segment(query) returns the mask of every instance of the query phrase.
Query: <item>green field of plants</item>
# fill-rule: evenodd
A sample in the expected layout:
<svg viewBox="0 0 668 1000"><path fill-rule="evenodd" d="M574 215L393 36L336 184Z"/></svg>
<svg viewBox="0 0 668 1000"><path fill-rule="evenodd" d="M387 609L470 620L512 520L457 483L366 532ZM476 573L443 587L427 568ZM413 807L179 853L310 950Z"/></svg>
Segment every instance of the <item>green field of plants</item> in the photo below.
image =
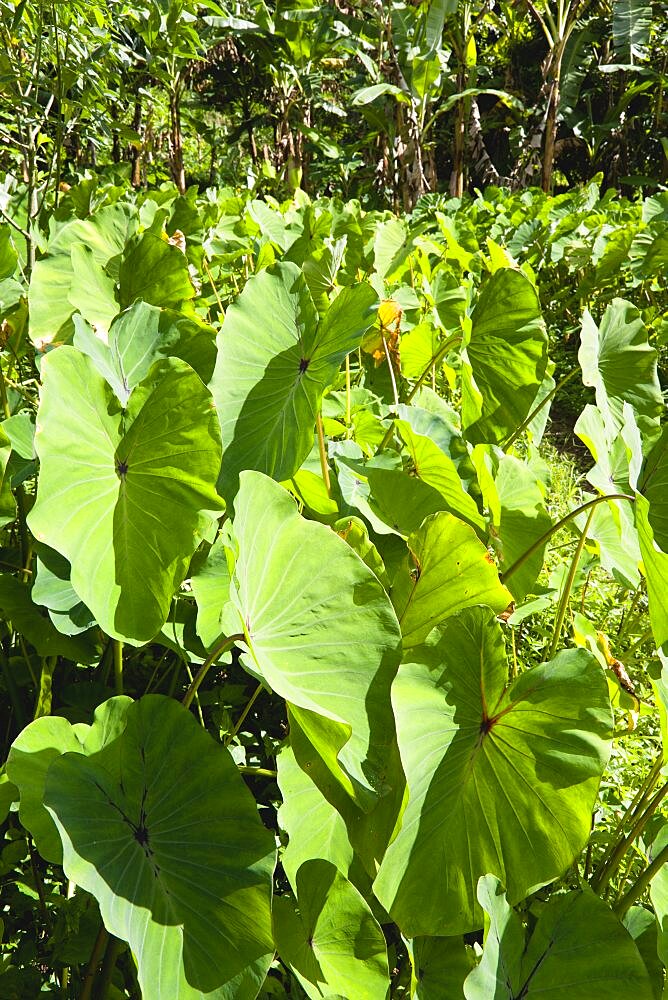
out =
<svg viewBox="0 0 668 1000"><path fill-rule="evenodd" d="M313 183L275 166L241 184L227 164L216 179L187 178L189 137L160 164L120 121L100 80L85 106L74 73L111 28L101 5L0 3L0 96L16 100L0 108L0 888L0 1000L318 1000L661 1000L668 991L668 429L665 419L668 331L668 191L660 178L612 185L606 164L554 193L553 150L542 186L471 183L463 148L449 150L460 180L409 193L399 168L373 196ZM241 36L267 31L255 5L200 4L195 14L167 1L148 5L153 35L133 35L164 61L132 86L143 101L154 86L186 86L196 16ZM106 164L79 163L66 146L70 134L94 135L97 106L103 145L115 130L130 147ZM428 65L460 6L426 2L415 7L432 48L412 57ZM460 92L445 110L470 125L473 101L498 81L459 80ZM314 3L287 4L286 23L312 42ZM330 155L302 114L313 177ZM407 5L394 3L386 24L406 27ZM386 88L356 101L363 108L398 95ZM59 118L42 99L52 69ZM645 44L636 24L626 74Z"/></svg>

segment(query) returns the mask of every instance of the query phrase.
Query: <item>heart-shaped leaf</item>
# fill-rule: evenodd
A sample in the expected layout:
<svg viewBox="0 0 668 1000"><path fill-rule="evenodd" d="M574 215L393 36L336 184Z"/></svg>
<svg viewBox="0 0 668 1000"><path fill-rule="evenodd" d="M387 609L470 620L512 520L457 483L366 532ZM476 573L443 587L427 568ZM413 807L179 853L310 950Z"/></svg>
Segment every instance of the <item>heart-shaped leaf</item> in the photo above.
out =
<svg viewBox="0 0 668 1000"><path fill-rule="evenodd" d="M410 795L400 831L385 855L373 891L407 935L448 935L470 931L483 923L476 897L477 878L491 871L504 879L513 903L564 873L587 840L599 781L610 751L611 712L605 675L592 655L582 650L564 650L552 661L524 672L510 687L502 631L490 610L472 607L452 618L422 646L413 649L397 674L392 691L401 757Z"/></svg>
<svg viewBox="0 0 668 1000"><path fill-rule="evenodd" d="M629 996L639 1000L653 1000L652 986L644 963L632 938L604 901L588 889L574 891L551 897L543 908L527 941L520 919L509 906L499 880L493 874L481 877L478 888L478 899L490 919L482 959L478 967L471 972L464 985L465 1000L562 1000L566 997L570 1000L620 1000Z"/></svg>
<svg viewBox="0 0 668 1000"><path fill-rule="evenodd" d="M385 1000L389 986L386 944L382 930L363 898L329 861L318 859L304 862L297 873L297 896L296 905L286 896L274 900L274 931L279 954L294 971L309 997L316 1000L324 996L363 997L367 1000Z"/></svg>
<svg viewBox="0 0 668 1000"><path fill-rule="evenodd" d="M38 850L42 857L51 862L62 864L62 845L58 831L43 801L47 773L52 762L63 753L93 753L122 732L125 726L125 716L132 699L116 696L95 709L94 723L90 726L83 724L71 725L66 719L55 716L45 716L34 721L21 732L12 745L7 763L7 772L20 792L19 819L34 838Z"/></svg>
<svg viewBox="0 0 668 1000"><path fill-rule="evenodd" d="M172 359L156 363L145 382L134 390L127 411L120 411L108 384L98 374L89 358L70 347L63 347L45 357L42 367L43 382L35 442L41 465L37 501L30 515L30 526L36 538L60 552L70 562L72 586L107 634L138 644L152 638L160 630L168 614L171 598L185 575L190 558L212 518L203 512L221 506L214 487L220 464L220 442L218 426L210 394L199 378L183 361Z"/></svg>
<svg viewBox="0 0 668 1000"><path fill-rule="evenodd" d="M540 389L547 366L547 335L536 290L521 271L509 268L501 268L491 275L482 289L471 317L471 330L465 341L464 363L462 370L462 420L464 436L473 443L501 441L515 431L528 415Z"/></svg>
<svg viewBox="0 0 668 1000"><path fill-rule="evenodd" d="M239 550L231 591L232 608L224 622L228 634L244 633L248 648L247 662L280 695L290 702L301 726L348 791L369 807L375 801L393 728L389 690L399 660L400 632L393 608L377 577L329 527L301 518L289 493L262 474L248 471L241 473L241 484L235 503L234 532Z"/></svg>
<svg viewBox="0 0 668 1000"><path fill-rule="evenodd" d="M273 954L270 915L271 882L275 858L273 838L260 822L254 801L245 786L228 751L217 745L179 703L165 696L149 695L127 707L124 731L92 754L66 753L53 761L46 776L44 802L58 829L63 843L63 865L67 877L96 897L107 930L130 944L135 957L143 996L163 1000L229 1000L254 997Z"/></svg>
<svg viewBox="0 0 668 1000"><path fill-rule="evenodd" d="M480 541L472 528L447 512L442 512L427 517L419 529L408 538L409 555L393 581L392 599L402 630L404 647L408 648L421 643L435 626L463 608L478 604L486 604L498 613L505 610L512 601L512 595L500 582L496 568L484 545Z"/></svg>
<svg viewBox="0 0 668 1000"><path fill-rule="evenodd" d="M613 433L622 427L624 401L629 402L637 413L639 427L648 431L656 425L658 416L663 410L663 399L657 372L657 351L648 344L648 335L638 309L628 301L617 298L606 308L600 327L597 327L589 311L585 310L582 323L581 344L578 357L582 370L584 384L595 388L597 404Z"/></svg>
<svg viewBox="0 0 668 1000"><path fill-rule="evenodd" d="M220 486L227 500L232 499L238 487L238 476L242 469L256 469L280 481L288 480L300 467L312 447L315 419L323 391L332 381L346 355L357 347L374 318L371 308L376 301L375 291L365 283L342 289L320 321L302 272L292 263L281 263L251 278L236 302L228 309L218 342L218 359L211 384L221 423L224 452Z"/></svg>

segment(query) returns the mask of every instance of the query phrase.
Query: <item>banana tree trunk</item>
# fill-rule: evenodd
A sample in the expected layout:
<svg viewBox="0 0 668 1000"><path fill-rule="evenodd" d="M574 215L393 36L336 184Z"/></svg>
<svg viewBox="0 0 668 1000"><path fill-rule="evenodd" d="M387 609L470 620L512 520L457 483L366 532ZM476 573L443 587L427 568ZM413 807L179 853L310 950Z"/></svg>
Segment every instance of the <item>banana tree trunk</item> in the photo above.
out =
<svg viewBox="0 0 668 1000"><path fill-rule="evenodd" d="M170 91L169 99L170 115L169 150L170 169L172 177L181 195L186 192L186 184L183 154L181 120L181 87L177 81Z"/></svg>
<svg viewBox="0 0 668 1000"><path fill-rule="evenodd" d="M142 162L141 147L133 143L131 151L131 161L132 165L131 176L132 187L137 188L141 186L142 178L141 174ZM140 98L136 98L132 126L135 132L139 133L141 127L142 117L142 103Z"/></svg>
<svg viewBox="0 0 668 1000"><path fill-rule="evenodd" d="M560 100L560 79L561 71L559 59L553 69L553 78L549 89L548 102L545 123L544 141L541 176L541 185L544 192L549 193L551 189L554 164L558 124L557 119Z"/></svg>

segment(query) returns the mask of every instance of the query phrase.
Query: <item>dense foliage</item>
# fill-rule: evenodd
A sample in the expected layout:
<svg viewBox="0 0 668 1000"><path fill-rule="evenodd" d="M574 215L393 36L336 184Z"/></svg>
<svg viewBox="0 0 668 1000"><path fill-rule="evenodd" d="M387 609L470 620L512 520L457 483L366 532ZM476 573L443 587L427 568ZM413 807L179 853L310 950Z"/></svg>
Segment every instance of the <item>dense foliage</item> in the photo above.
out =
<svg viewBox="0 0 668 1000"><path fill-rule="evenodd" d="M39 247L32 268L20 224L23 189L7 201L2 246L2 572L0 576L4 828L1 996L162 998L299 996L464 998L554 996L659 997L663 989L666 833L662 810L666 684L661 647L668 640L665 429L657 363L665 335L666 194L631 202L600 195L596 183L561 197L489 189L473 200L426 195L404 219L336 199L265 202L226 188L180 194L171 183L140 194L125 184L91 175L63 193L32 241ZM589 459L583 487L564 492L560 466L540 451L550 408L577 381L588 400L574 428ZM562 352L557 385L549 342Z"/></svg>
<svg viewBox="0 0 668 1000"><path fill-rule="evenodd" d="M25 212L31 217L40 213L39 181L46 177L55 183L106 162L127 163L125 174L136 187L171 176L183 194L187 183L235 183L283 198L299 187L313 196L332 193L361 199L365 206L412 209L421 195L441 189L457 197L472 186L499 183L518 189L534 182L548 191L604 174L605 185L649 191L668 178L668 107L665 96L668 50L668 9L664 0L465 0L202 0L74 0L68 4L1 0L0 5L0 138L0 167L27 183Z"/></svg>
<svg viewBox="0 0 668 1000"><path fill-rule="evenodd" d="M0 999L215 1000L321 997L349 1000L661 999L668 969L668 433L665 418L668 233L665 4L639 0L538 2L173 0L0 3L0 877Z"/></svg>

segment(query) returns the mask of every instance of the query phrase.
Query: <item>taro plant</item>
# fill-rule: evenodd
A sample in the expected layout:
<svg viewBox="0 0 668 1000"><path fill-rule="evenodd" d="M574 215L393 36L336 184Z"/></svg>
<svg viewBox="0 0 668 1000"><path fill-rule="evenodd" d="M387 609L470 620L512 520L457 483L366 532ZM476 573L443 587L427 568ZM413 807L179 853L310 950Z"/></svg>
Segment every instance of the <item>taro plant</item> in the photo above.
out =
<svg viewBox="0 0 668 1000"><path fill-rule="evenodd" d="M668 641L664 410L655 350L639 309L621 297L583 313L578 373L592 395L575 429L593 460L581 500L555 516L540 445L556 386L535 272L527 256L519 266L499 231L480 245L461 219L442 211L406 222L327 202L270 206L119 194L84 218L55 216L28 289L29 317L2 352L1 649L6 750L0 792L5 837L0 862L6 888L0 994L11 996L190 998L320 997L527 998L540 994L653 998L663 991L666 831L662 813L666 692L662 646ZM630 619L612 636L587 595L595 578L627 597ZM634 740L660 746L624 791L614 781L616 762ZM660 653L647 673L633 657L650 645Z"/></svg>

